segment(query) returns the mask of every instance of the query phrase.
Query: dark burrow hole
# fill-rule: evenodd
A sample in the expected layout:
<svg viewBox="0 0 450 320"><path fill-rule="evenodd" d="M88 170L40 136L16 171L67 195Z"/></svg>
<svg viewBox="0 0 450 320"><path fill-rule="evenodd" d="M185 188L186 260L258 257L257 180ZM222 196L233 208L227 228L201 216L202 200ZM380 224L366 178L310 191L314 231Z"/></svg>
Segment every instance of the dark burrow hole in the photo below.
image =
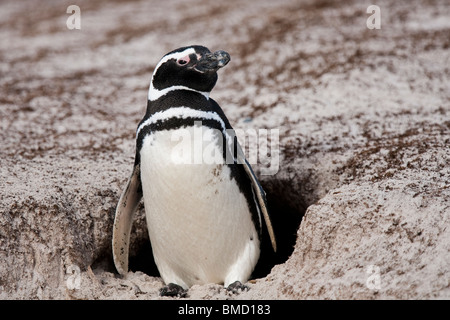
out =
<svg viewBox="0 0 450 320"><path fill-rule="evenodd" d="M266 192L272 222L277 241L277 253L273 252L267 231L264 225L263 240L261 246L261 253L260 258L250 279L261 278L267 276L275 265L283 263L289 258L293 251L296 241L297 231L307 207L301 195L297 186L292 185L292 181L272 180L266 182L262 182L263 187ZM153 259L151 245L148 237L142 236L131 245L135 247L134 254L130 251L129 266L130 270L135 272L140 271L152 276L159 277L159 273ZM112 265L112 258L110 257L111 264L108 269L114 268Z"/></svg>

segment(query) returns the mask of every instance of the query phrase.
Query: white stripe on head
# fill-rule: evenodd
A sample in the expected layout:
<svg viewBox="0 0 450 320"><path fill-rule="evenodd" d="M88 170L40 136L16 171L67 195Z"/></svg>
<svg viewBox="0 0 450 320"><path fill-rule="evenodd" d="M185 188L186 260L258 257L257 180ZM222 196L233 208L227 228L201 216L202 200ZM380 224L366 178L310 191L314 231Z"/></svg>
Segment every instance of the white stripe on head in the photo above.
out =
<svg viewBox="0 0 450 320"><path fill-rule="evenodd" d="M210 92L206 92L195 90L191 88L183 86L173 86L160 90L153 88L152 82L148 93L148 100L153 101L154 101L165 95L169 92L177 90L187 90L197 92L201 94L202 94L208 101Z"/></svg>
<svg viewBox="0 0 450 320"><path fill-rule="evenodd" d="M166 88L159 90L153 87L153 83L154 77L159 67L166 62L172 59L177 60L181 58L196 52L194 48L188 48L180 52L177 52L165 55L158 63L153 72L148 93L148 100L153 101L157 99L171 91L185 89L183 90L188 90L198 92L205 96L209 100L209 92L203 92L199 91L183 86L174 86Z"/></svg>

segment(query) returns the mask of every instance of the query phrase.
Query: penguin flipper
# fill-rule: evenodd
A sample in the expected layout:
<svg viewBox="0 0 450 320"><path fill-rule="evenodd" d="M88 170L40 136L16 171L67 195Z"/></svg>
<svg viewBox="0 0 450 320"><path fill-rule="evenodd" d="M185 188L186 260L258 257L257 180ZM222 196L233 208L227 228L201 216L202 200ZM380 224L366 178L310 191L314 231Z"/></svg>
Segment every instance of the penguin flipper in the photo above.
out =
<svg viewBox="0 0 450 320"><path fill-rule="evenodd" d="M116 209L113 231L112 247L114 263L119 274L126 275L128 271L128 258L130 234L132 225L133 217L136 210L142 197L142 193L140 177L140 163L134 166L132 174L129 179L126 187L121 196Z"/></svg>
<svg viewBox="0 0 450 320"><path fill-rule="evenodd" d="M277 251L277 247L276 240L274 232L267 208L268 206L265 192L259 182L251 166L248 162L242 149L238 141L236 139L237 149L237 164L243 164L245 171L250 179L252 184L253 189L257 197L258 203L263 215L265 222L271 241L272 247L275 253Z"/></svg>

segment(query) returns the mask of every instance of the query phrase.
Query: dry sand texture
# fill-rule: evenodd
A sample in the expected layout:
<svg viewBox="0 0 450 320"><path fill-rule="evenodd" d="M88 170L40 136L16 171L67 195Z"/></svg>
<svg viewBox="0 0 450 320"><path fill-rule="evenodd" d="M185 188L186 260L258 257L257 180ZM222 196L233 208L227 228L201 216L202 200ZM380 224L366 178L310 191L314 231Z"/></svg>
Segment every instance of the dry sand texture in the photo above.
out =
<svg viewBox="0 0 450 320"><path fill-rule="evenodd" d="M236 129L279 129L280 169L276 175L259 175L268 196L280 247L279 255L264 254L247 293L229 294L219 285L193 286L188 298L207 299L412 299L450 298L450 36L450 6L448 1L375 1L381 10L381 30L366 27L368 2L358 1L235 1L56 1L7 0L0 5L0 299L50 299L156 299L162 283L152 263L142 206L133 230L131 269L127 279L118 278L112 265L111 250L112 225L115 207L133 165L135 129L145 110L148 84L153 68L161 56L173 49L188 44L202 44L213 50L226 49L233 59L220 73L218 83L211 96L219 102ZM81 30L68 30L66 8L73 3L81 8ZM262 167L258 164L253 167L260 174Z"/></svg>

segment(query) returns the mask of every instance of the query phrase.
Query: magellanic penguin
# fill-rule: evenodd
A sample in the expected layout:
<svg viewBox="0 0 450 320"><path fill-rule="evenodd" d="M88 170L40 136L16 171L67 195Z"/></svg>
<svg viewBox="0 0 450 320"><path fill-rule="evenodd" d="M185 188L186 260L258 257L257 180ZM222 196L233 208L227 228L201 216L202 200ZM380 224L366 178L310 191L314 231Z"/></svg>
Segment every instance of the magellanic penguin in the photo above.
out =
<svg viewBox="0 0 450 320"><path fill-rule="evenodd" d="M259 259L262 230L262 214L275 252L276 243L268 212L265 193L257 179L238 142L229 121L220 107L209 95L217 80L217 70L229 63L230 57L226 51L211 52L204 46L181 47L166 54L155 67L150 84L146 114L138 126L136 136L136 151L134 168L117 206L113 230L113 255L115 266L121 275L128 273L128 249L133 216L143 196L147 225L155 262L166 286L160 290L161 295L179 295L195 284L218 283L234 291L244 286Z"/></svg>

